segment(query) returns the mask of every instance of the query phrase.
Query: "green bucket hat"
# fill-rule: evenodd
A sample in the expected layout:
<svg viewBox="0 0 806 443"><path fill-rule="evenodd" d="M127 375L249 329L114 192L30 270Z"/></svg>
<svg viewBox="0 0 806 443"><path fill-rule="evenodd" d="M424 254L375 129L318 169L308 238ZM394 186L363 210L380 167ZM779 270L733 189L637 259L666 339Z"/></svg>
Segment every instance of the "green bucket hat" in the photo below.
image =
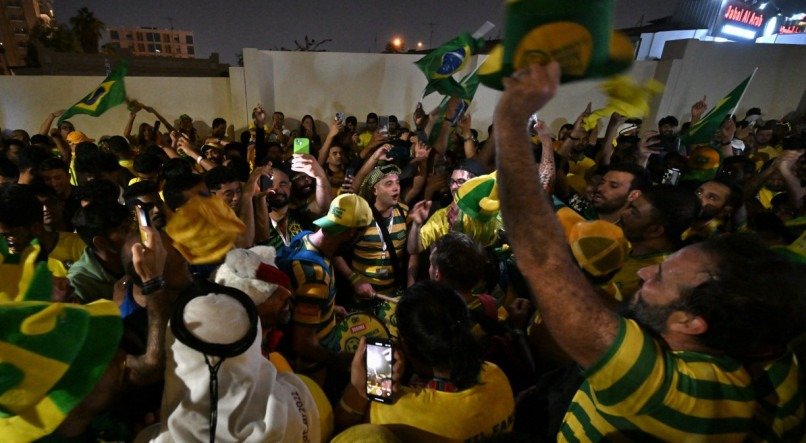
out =
<svg viewBox="0 0 806 443"><path fill-rule="evenodd" d="M493 49L479 70L480 82L494 89L503 90L502 79L534 62L546 63L552 60L558 61L562 69L562 83L586 78L610 76L626 69L631 65L634 57L634 48L626 36L612 30L613 0L581 0L572 2L557 0L511 0L506 3L506 30L503 42Z"/></svg>
<svg viewBox="0 0 806 443"><path fill-rule="evenodd" d="M92 390L106 370L117 351L122 334L122 322L118 306L112 301L102 300L86 305L48 302L51 292L50 274L44 262L31 264L33 271L22 275L30 277L24 296L0 302L0 433L5 441L32 441L51 434L67 416Z"/></svg>

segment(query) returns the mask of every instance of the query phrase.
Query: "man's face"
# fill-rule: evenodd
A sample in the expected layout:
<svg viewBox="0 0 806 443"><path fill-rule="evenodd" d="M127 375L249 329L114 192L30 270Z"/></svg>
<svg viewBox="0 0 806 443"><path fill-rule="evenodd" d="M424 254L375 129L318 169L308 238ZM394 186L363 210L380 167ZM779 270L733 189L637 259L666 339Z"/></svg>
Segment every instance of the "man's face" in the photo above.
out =
<svg viewBox="0 0 806 443"><path fill-rule="evenodd" d="M167 223L164 202L160 199L158 194L146 194L137 197L141 205L147 212L152 225L157 230L164 228Z"/></svg>
<svg viewBox="0 0 806 443"><path fill-rule="evenodd" d="M375 132L376 131L378 126L378 122L377 118L368 118L366 121L366 127L367 131L371 132Z"/></svg>
<svg viewBox="0 0 806 443"><path fill-rule="evenodd" d="M304 200L311 196L315 192L316 180L304 173L297 173L292 180L292 195L297 199Z"/></svg>
<svg viewBox="0 0 806 443"><path fill-rule="evenodd" d="M292 295L290 291L284 287L278 286L273 294L264 302L258 306L258 314L261 320L261 323L264 328L288 324L291 320L292 306Z"/></svg>
<svg viewBox="0 0 806 443"><path fill-rule="evenodd" d="M612 213L624 208L630 199L630 188L634 177L631 173L620 171L608 171L604 176L596 191L593 196L592 203L595 208L600 212L605 213Z"/></svg>
<svg viewBox="0 0 806 443"><path fill-rule="evenodd" d="M465 170L456 169L451 173L450 182L450 192L455 199L459 188L466 182L475 176L471 173Z"/></svg>
<svg viewBox="0 0 806 443"><path fill-rule="evenodd" d="M696 190L695 194L699 200L701 206L699 219L703 220L709 220L719 215L726 207L730 193L730 188L722 183L710 181L703 184Z"/></svg>
<svg viewBox="0 0 806 443"><path fill-rule="evenodd" d="M69 194L71 189L70 178L69 174L65 171L61 169L51 169L53 170L42 171L40 175L46 185L53 189L59 197L66 198Z"/></svg>
<svg viewBox="0 0 806 443"><path fill-rule="evenodd" d="M787 190L785 182L783 176L780 171L776 169L769 177L765 183L764 186L768 189L774 192L783 192Z"/></svg>
<svg viewBox="0 0 806 443"><path fill-rule="evenodd" d="M709 256L696 246L689 246L672 255L660 265L654 265L643 268L638 271L638 276L643 282L641 288L636 292L631 300L625 315L634 319L639 323L659 334L663 334L667 329L669 316L674 312L679 310L682 294L712 278L714 270Z"/></svg>
<svg viewBox="0 0 806 443"><path fill-rule="evenodd" d="M655 209L644 196L640 196L629 203L626 209L622 211L617 224L621 227L627 239L632 242L637 242L643 240L647 235L647 230L655 225Z"/></svg>
<svg viewBox="0 0 806 443"><path fill-rule="evenodd" d="M334 167L339 167L343 165L343 156L344 152L342 147L338 146L332 146L328 154L327 164Z"/></svg>
<svg viewBox="0 0 806 443"><path fill-rule="evenodd" d="M272 186L268 195L267 198L268 203L271 208L281 208L287 206L289 202L291 187L291 183L288 177L284 172L274 169L272 172Z"/></svg>
<svg viewBox="0 0 806 443"><path fill-rule="evenodd" d="M214 148L210 148L205 151L205 159L209 160L218 165L223 164L224 160L224 154L223 149Z"/></svg>
<svg viewBox="0 0 806 443"><path fill-rule="evenodd" d="M233 182L225 183L216 191L211 192L217 197L220 198L231 208L237 213L238 209L239 209L242 192L240 182L236 181Z"/></svg>
<svg viewBox="0 0 806 443"><path fill-rule="evenodd" d="M755 136L756 142L759 147L763 147L768 145L772 139L773 133L772 129L760 129L756 131Z"/></svg>
<svg viewBox="0 0 806 443"><path fill-rule="evenodd" d="M388 174L381 179L374 187L374 192L376 199L376 205L385 208L393 207L399 203L400 191L399 178L397 174Z"/></svg>
<svg viewBox="0 0 806 443"><path fill-rule="evenodd" d="M134 230L136 223L133 219L127 217L120 225L109 230L105 237L105 247L108 252L119 255L121 252L129 236Z"/></svg>
<svg viewBox="0 0 806 443"><path fill-rule="evenodd" d="M676 126L674 126L670 124L662 124L664 125L660 125L659 129L660 135L667 136L671 136L675 134L676 130Z"/></svg>
<svg viewBox="0 0 806 443"><path fill-rule="evenodd" d="M223 138L226 134L226 122L217 125L213 127L211 132L212 132L213 137L219 138Z"/></svg>
<svg viewBox="0 0 806 443"><path fill-rule="evenodd" d="M64 202L53 196L38 196L37 197L43 206L43 221L45 226L61 226L63 221Z"/></svg>
<svg viewBox="0 0 806 443"><path fill-rule="evenodd" d="M73 125L67 122L64 122L59 125L59 132L63 139L66 139L69 134L70 133L74 131L75 129Z"/></svg>
<svg viewBox="0 0 806 443"><path fill-rule="evenodd" d="M10 254L21 254L34 238L28 227L9 227L4 224L0 223L0 236L4 236L8 246Z"/></svg>
<svg viewBox="0 0 806 443"><path fill-rule="evenodd" d="M7 158L16 165L20 164L19 163L19 155L21 148L20 144L13 143L15 144L9 144L6 153Z"/></svg>

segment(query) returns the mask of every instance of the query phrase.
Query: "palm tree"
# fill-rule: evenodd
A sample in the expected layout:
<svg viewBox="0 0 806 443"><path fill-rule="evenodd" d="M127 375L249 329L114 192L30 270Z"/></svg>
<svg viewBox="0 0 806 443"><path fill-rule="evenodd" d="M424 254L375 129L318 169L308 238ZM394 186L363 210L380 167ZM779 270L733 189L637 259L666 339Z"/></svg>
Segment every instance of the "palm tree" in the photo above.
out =
<svg viewBox="0 0 806 443"><path fill-rule="evenodd" d="M94 16L95 15L84 6L77 11L77 15L70 18L70 22L73 28L74 33L78 39L83 52L88 53L99 53L99 41L101 37L101 33L105 28L105 24Z"/></svg>

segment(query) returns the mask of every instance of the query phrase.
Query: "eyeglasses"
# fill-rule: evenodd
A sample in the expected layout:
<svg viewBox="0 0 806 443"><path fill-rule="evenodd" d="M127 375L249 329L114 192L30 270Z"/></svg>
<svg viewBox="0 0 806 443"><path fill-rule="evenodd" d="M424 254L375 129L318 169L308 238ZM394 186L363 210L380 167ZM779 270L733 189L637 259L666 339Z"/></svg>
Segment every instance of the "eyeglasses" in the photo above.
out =
<svg viewBox="0 0 806 443"><path fill-rule="evenodd" d="M468 181L465 179L460 179L456 180L452 179L450 181L450 185L453 186L453 185L460 186L466 183Z"/></svg>

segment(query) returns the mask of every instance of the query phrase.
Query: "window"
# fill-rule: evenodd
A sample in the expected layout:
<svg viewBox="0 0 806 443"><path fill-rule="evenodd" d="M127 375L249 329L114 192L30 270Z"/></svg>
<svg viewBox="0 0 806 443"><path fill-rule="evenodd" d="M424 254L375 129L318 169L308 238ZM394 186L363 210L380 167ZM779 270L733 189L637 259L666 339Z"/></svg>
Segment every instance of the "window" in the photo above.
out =
<svg viewBox="0 0 806 443"><path fill-rule="evenodd" d="M179 36L174 36L174 42L176 43L180 43L180 39Z"/></svg>
<svg viewBox="0 0 806 443"><path fill-rule="evenodd" d="M187 53L192 55L195 54L193 46L188 46L187 49Z"/></svg>
<svg viewBox="0 0 806 443"><path fill-rule="evenodd" d="M120 39L118 31L114 30L110 30L110 39L114 40L118 40Z"/></svg>
<svg viewBox="0 0 806 443"><path fill-rule="evenodd" d="M149 43L147 47L148 51L149 52L154 53L156 49L155 45L153 43Z"/></svg>
<svg viewBox="0 0 806 443"><path fill-rule="evenodd" d="M149 32L150 33L146 33L146 40L149 42L154 42L154 34Z"/></svg>
<svg viewBox="0 0 806 443"><path fill-rule="evenodd" d="M186 38L186 44L193 44L193 36L191 35L187 35Z"/></svg>
<svg viewBox="0 0 806 443"><path fill-rule="evenodd" d="M126 39L131 40L133 39L133 37L131 33L127 33L126 35Z"/></svg>

